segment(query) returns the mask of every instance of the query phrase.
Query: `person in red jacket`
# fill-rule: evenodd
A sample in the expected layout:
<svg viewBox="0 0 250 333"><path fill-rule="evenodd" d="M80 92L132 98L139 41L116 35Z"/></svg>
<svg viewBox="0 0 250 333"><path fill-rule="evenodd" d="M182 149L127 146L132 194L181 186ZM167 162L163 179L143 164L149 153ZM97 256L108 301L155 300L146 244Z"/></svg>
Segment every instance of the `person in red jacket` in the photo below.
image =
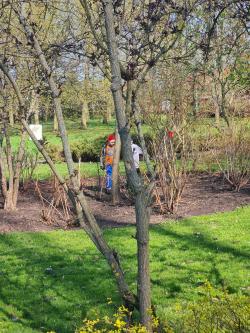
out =
<svg viewBox="0 0 250 333"><path fill-rule="evenodd" d="M107 141L105 145L102 150L101 157L101 166L106 172L106 190L109 194L112 188L112 177L113 165L113 161L115 145L115 134L113 133L108 136Z"/></svg>

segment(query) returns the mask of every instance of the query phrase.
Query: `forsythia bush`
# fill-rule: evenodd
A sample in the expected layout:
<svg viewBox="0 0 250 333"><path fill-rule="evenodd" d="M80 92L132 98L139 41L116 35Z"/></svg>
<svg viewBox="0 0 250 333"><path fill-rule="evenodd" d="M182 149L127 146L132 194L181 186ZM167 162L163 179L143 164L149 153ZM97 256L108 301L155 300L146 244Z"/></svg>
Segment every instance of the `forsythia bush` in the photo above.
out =
<svg viewBox="0 0 250 333"><path fill-rule="evenodd" d="M115 314L111 318L107 316L100 319L92 320L84 319L83 325L80 329L75 332L77 333L126 333L147 333L147 329L139 324L129 325L126 319L132 314L122 305ZM158 318L153 318L153 329L156 330L159 325Z"/></svg>
<svg viewBox="0 0 250 333"><path fill-rule="evenodd" d="M173 317L171 321L164 322L164 317L160 323L158 318L152 316L153 333L242 333L246 333L250 332L250 299L247 295L230 294L226 291L213 288L208 281L203 286L199 288L202 295L199 300L185 304L176 304L174 311ZM91 319L85 319L81 328L74 333L147 333L146 328L137 323L130 324L127 318L131 318L131 313L122 305L112 317L105 316L101 318Z"/></svg>

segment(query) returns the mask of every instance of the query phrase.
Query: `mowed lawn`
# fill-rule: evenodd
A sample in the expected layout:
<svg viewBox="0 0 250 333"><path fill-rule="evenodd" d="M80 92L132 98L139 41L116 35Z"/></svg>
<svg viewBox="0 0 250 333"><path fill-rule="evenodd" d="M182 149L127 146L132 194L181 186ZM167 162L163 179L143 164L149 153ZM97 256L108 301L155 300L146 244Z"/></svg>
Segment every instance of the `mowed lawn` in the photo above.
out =
<svg viewBox="0 0 250 333"><path fill-rule="evenodd" d="M116 307L121 302L107 264L88 239L83 231L58 231L44 233L17 233L0 235L0 333L44 332L53 331L60 333L73 333L85 317L93 318L97 312L101 315L114 313ZM157 307L157 311L160 316L171 319L173 309L175 304L190 301L199 298L199 288L207 279L216 287L227 287L230 293L249 293L250 279L249 273L250 263L250 206L239 208L232 212L216 214L208 216L195 217L180 221L174 221L151 227L150 235L151 241L151 269L153 300ZM135 227L105 230L105 237L111 246L117 249L121 256L121 261L131 288L136 291L136 256ZM108 301L111 297L112 304Z"/></svg>

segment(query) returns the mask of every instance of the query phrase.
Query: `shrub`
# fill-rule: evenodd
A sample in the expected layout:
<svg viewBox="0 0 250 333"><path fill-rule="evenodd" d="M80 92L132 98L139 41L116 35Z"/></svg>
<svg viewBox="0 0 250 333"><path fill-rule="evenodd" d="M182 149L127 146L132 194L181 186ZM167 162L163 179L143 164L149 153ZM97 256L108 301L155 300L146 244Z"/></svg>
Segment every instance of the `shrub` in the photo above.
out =
<svg viewBox="0 0 250 333"><path fill-rule="evenodd" d="M102 145L104 144L107 138L107 136L102 136L98 138L93 140L94 139L84 139L80 141L73 142L71 145L72 156L74 161L77 162L81 159L82 162L87 162L92 161L90 162L95 162L99 161L100 154Z"/></svg>
<svg viewBox="0 0 250 333"><path fill-rule="evenodd" d="M107 138L107 136L101 136L101 137L94 139L82 139L78 141L76 141L70 144L72 155L74 162L79 162L80 159L83 162L94 162L99 161L100 154L102 145L104 144ZM46 145L46 149L50 156L54 162L60 162L64 161L64 154L62 149L61 146L46 142L45 145Z"/></svg>
<svg viewBox="0 0 250 333"><path fill-rule="evenodd" d="M241 126L238 127L234 125L232 127L221 133L221 148L214 154L216 161L226 180L231 186L234 190L238 191L249 182L250 178L250 136L248 130Z"/></svg>
<svg viewBox="0 0 250 333"><path fill-rule="evenodd" d="M93 320L86 319L83 321L83 325L80 329L75 332L77 333L89 333L87 332L96 333L147 333L146 328L139 324L135 323L131 324L130 322L131 314L123 305L118 310L112 317L105 316L99 320L98 318ZM155 333L158 329L159 323L157 318L153 318L152 323L153 321L153 329Z"/></svg>
<svg viewBox="0 0 250 333"><path fill-rule="evenodd" d="M178 319L173 323L166 325L166 329L175 333L211 333L209 332L218 333L245 333L249 332L250 326L250 300L247 296L236 294L229 294L228 291L215 289L211 286L209 282L206 282L204 286L201 287L202 298L198 301L182 305L177 304L175 311Z"/></svg>
<svg viewBox="0 0 250 333"><path fill-rule="evenodd" d="M24 181L31 181L35 170L38 164L39 157L39 153L37 150L35 153L30 151L26 150L24 156L23 156L21 172L21 177L24 184Z"/></svg>
<svg viewBox="0 0 250 333"><path fill-rule="evenodd" d="M60 162L64 161L64 155L62 150L60 146L50 143L46 142L45 144L45 148L51 158L53 162Z"/></svg>
<svg viewBox="0 0 250 333"><path fill-rule="evenodd" d="M174 319L170 320L162 320L152 315L152 320L153 332L163 333L245 333L249 332L250 324L250 300L247 296L236 294L230 294L225 290L220 290L213 288L209 282L205 282L203 286L199 287L201 296L200 300L184 304L177 304L174 308ZM85 319L81 328L76 331L76 333L126 333L147 333L146 328L137 323L131 321L131 313L122 305L113 316L104 316L103 318Z"/></svg>
<svg viewBox="0 0 250 333"><path fill-rule="evenodd" d="M176 209L178 203L185 187L188 173L188 164L192 157L192 148L186 126L180 127L174 126L174 130L169 130L169 124L158 124L158 128L155 131L155 138L152 144L153 157L158 180L155 192L156 204L159 206L161 213L173 213Z"/></svg>

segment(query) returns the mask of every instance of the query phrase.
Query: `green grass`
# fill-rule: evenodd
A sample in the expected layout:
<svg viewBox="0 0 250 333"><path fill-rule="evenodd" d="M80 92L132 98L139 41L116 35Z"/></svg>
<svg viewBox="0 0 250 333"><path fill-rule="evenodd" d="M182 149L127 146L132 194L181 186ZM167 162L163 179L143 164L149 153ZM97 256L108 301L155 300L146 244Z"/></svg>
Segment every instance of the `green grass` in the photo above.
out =
<svg viewBox="0 0 250 333"><path fill-rule="evenodd" d="M95 177L99 176L98 175L98 169L101 176L104 177L105 173L99 167L98 163L92 162L84 162L80 164L82 165L80 170L82 178ZM47 180L51 178L52 178L52 172L50 168L47 164L38 164L38 165L35 170L33 176L33 180ZM68 171L66 163L56 163L55 165L57 170L60 175L66 178L68 178ZM120 172L123 176L125 173L125 168L123 163L121 161L120 166ZM75 167L77 171L78 169L78 165L76 162Z"/></svg>
<svg viewBox="0 0 250 333"><path fill-rule="evenodd" d="M85 130L81 129L80 121L66 120L66 126L68 130L68 138L70 143L72 143L89 138L94 139L114 132L115 128L115 120L113 119L108 125L102 124L101 119L91 119L88 124L88 128ZM45 140L54 145L60 146L62 149L62 145L60 137L53 131L53 123L51 122L42 123L43 127L43 135ZM18 134L19 133L13 133L11 140L12 144L15 150L20 140ZM27 144L27 147L31 150L36 149L33 143L30 140Z"/></svg>
<svg viewBox="0 0 250 333"><path fill-rule="evenodd" d="M105 261L82 231L55 231L43 233L17 233L0 235L0 333L25 332L46 332L54 329L57 333L69 333L74 331L84 317L93 317L94 312L102 314L111 313L120 301L115 285ZM174 304L181 302L190 301L199 297L199 286L207 280L211 281L216 287L226 286L230 292L248 293L250 280L249 271L249 248L250 206L230 212L191 218L179 222L174 221L151 227L150 235L151 243L151 272L153 300L157 307L157 311L160 316L171 318ZM134 238L135 230L134 226L120 229L105 230L105 237L112 247L116 248L121 256L121 261L131 288L136 291L136 243ZM110 296L114 304L108 305L107 300Z"/></svg>

